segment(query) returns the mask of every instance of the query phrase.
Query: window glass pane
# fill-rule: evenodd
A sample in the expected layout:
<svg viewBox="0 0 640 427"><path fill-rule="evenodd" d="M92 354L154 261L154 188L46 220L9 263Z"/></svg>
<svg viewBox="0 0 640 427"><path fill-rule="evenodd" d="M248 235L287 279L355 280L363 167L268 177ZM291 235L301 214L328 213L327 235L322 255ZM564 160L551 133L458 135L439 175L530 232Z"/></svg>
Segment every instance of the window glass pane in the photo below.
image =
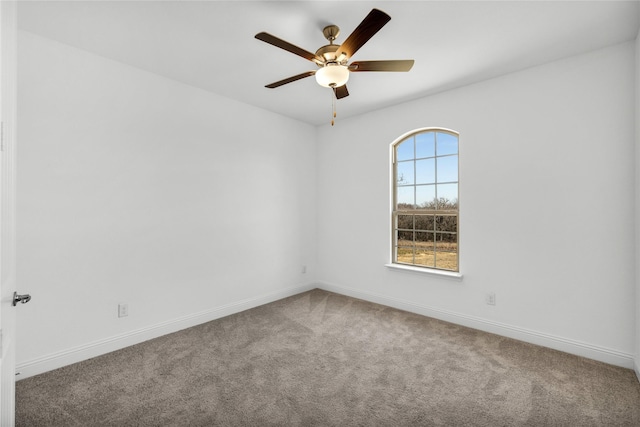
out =
<svg viewBox="0 0 640 427"><path fill-rule="evenodd" d="M416 184L428 184L435 183L435 159L434 158L430 159L418 160L415 162L416 168L415 172L416 174Z"/></svg>
<svg viewBox="0 0 640 427"><path fill-rule="evenodd" d="M402 247L398 246L396 250L397 252L397 262L412 264L414 259L413 254L413 248L411 247Z"/></svg>
<svg viewBox="0 0 640 427"><path fill-rule="evenodd" d="M436 153L439 156L450 154L458 154L458 137L447 133L442 133L438 132L436 140L437 140Z"/></svg>
<svg viewBox="0 0 640 427"><path fill-rule="evenodd" d="M410 136L410 138L397 145L396 148L397 151L396 158L398 161L412 159L414 158L414 138Z"/></svg>
<svg viewBox="0 0 640 427"><path fill-rule="evenodd" d="M441 233L436 233L436 267L439 268L451 270L458 270L457 242L457 236Z"/></svg>
<svg viewBox="0 0 640 427"><path fill-rule="evenodd" d="M457 209L458 191L458 184L438 184L437 189L438 205L437 209Z"/></svg>
<svg viewBox="0 0 640 427"><path fill-rule="evenodd" d="M397 220L397 229L412 230L413 230L414 226L413 219L413 215L398 215Z"/></svg>
<svg viewBox="0 0 640 427"><path fill-rule="evenodd" d="M433 231L435 230L434 225L434 216L432 215L416 215L415 218L415 229L418 230L429 230Z"/></svg>
<svg viewBox="0 0 640 427"><path fill-rule="evenodd" d="M436 246L441 250L448 250L457 251L457 234L441 233L436 233Z"/></svg>
<svg viewBox="0 0 640 427"><path fill-rule="evenodd" d="M433 247L434 233L430 232L416 231L415 234L415 243L417 247L420 247L432 249Z"/></svg>
<svg viewBox="0 0 640 427"><path fill-rule="evenodd" d="M457 233L457 216L451 215L445 216L436 216L436 231L443 231L453 233ZM445 236L445 238L451 240L451 238Z"/></svg>
<svg viewBox="0 0 640 427"><path fill-rule="evenodd" d="M413 246L414 232L412 231L399 231L397 236L398 238L397 244L400 246Z"/></svg>
<svg viewBox="0 0 640 427"><path fill-rule="evenodd" d="M427 251L417 250L415 260L414 265L419 265L419 266L435 268L435 263L433 251Z"/></svg>
<svg viewBox="0 0 640 427"><path fill-rule="evenodd" d="M409 186L405 187L397 187L397 209L413 209L415 204L414 197L414 192L415 186Z"/></svg>
<svg viewBox="0 0 640 427"><path fill-rule="evenodd" d="M420 234L420 241L416 241L415 252L415 264L430 267L435 267L434 246L434 233L416 233L417 235Z"/></svg>
<svg viewBox="0 0 640 427"><path fill-rule="evenodd" d="M410 185L414 184L414 161L407 161L403 162L397 162L397 185Z"/></svg>
<svg viewBox="0 0 640 427"><path fill-rule="evenodd" d="M457 252L457 246L456 235L441 233L435 233L435 239L436 239L435 243L436 251L441 252Z"/></svg>
<svg viewBox="0 0 640 427"><path fill-rule="evenodd" d="M418 209L435 209L435 185L423 185L415 187L416 191L416 204Z"/></svg>
<svg viewBox="0 0 640 427"><path fill-rule="evenodd" d="M441 183L444 182L458 182L458 157L456 154L455 156L437 157L437 182Z"/></svg>
<svg viewBox="0 0 640 427"><path fill-rule="evenodd" d="M400 246L409 246L413 245L413 231L398 231L397 234L397 245Z"/></svg>
<svg viewBox="0 0 640 427"><path fill-rule="evenodd" d="M456 271L458 270L457 263L458 265L458 258L457 253L453 252L441 252L437 251L435 254L435 267L441 269Z"/></svg>
<svg viewBox="0 0 640 427"><path fill-rule="evenodd" d="M416 158L431 157L435 156L435 132L428 132L415 135L416 145Z"/></svg>

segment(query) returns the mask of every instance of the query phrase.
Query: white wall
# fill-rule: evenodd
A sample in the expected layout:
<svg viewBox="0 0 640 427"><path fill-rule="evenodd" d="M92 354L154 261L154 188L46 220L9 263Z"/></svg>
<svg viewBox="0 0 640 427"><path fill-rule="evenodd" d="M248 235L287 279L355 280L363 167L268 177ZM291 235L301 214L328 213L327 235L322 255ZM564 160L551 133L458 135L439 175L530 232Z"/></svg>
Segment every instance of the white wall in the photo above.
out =
<svg viewBox="0 0 640 427"><path fill-rule="evenodd" d="M339 119L335 127L313 127L23 32L19 33L18 274L21 289L35 298L19 312L18 366L26 376L181 327L306 289L316 280L323 287L630 367L634 352L635 292L640 310L640 280L635 286L634 191L634 79L634 43L627 43L349 119ZM461 132L461 269L464 277L461 282L385 269L389 254L389 144L402 133L424 126L443 126ZM117 319L117 303L128 302L131 315ZM484 305L484 294L489 291L497 293L497 306ZM300 265L308 265L307 275L301 274Z"/></svg>
<svg viewBox="0 0 640 427"><path fill-rule="evenodd" d="M19 289L32 295L34 300L19 309L18 367L23 371L23 377L162 333L308 289L315 280L315 131L314 127L27 33L19 32L19 49L18 258ZM130 314L125 319L116 317L119 302L128 302Z"/></svg>
<svg viewBox="0 0 640 427"><path fill-rule="evenodd" d="M634 179L634 42L630 42L348 119L340 119L334 128L327 126L318 129L318 247L319 279L324 288L395 306L629 367L633 366L635 293ZM461 272L465 275L462 281L389 270L390 221L389 216L389 144L407 131L428 126L446 127L460 132ZM496 292L497 305L491 307L484 302L485 292Z"/></svg>
<svg viewBox="0 0 640 427"><path fill-rule="evenodd" d="M635 49L636 61L635 65L636 101L635 109L636 137L636 211L635 215L636 225L636 292L635 344L635 372L640 381L640 119L638 118L640 114L640 31L635 42Z"/></svg>

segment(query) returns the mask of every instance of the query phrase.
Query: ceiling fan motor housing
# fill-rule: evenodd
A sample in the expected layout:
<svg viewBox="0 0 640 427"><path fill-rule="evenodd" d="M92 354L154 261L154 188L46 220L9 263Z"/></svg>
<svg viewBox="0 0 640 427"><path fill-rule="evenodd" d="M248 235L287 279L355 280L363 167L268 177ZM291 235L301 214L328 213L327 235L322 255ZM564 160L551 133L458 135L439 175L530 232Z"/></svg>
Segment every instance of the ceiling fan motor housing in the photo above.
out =
<svg viewBox="0 0 640 427"><path fill-rule="evenodd" d="M331 44L320 47L316 52L316 56L323 58L325 63L337 62L337 57L340 55L337 52L340 46ZM346 56L342 61L342 63L346 62Z"/></svg>

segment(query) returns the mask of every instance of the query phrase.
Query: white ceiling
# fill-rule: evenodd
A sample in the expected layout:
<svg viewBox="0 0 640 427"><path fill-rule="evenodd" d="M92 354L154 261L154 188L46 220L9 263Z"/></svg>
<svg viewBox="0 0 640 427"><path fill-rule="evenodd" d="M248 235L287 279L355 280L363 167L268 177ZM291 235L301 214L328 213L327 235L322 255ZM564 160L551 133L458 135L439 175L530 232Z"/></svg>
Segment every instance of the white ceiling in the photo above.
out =
<svg viewBox="0 0 640 427"><path fill-rule="evenodd" d="M415 65L409 73L353 73L348 84L350 96L338 101L338 119L359 114L573 55L634 39L638 32L640 13L638 1L463 1L388 1L384 2L346 1L279 2L275 1L69 1L19 2L18 17L19 28L46 37L203 89L315 125L326 124L330 121L331 103L330 90L317 85L313 76L275 89L266 89L264 85L317 67L313 63L253 38L256 33L265 31L312 52L326 43L321 31L327 24L336 24L342 29L337 44L344 40L374 6L391 15L391 21L354 55L354 60L415 59Z"/></svg>

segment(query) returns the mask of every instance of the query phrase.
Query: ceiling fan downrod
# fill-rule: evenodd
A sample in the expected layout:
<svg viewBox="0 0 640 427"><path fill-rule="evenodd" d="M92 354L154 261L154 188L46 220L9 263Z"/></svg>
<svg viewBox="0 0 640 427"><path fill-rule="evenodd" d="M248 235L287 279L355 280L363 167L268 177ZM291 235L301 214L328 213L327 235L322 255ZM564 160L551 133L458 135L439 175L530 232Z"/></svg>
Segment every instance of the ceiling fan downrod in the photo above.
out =
<svg viewBox="0 0 640 427"><path fill-rule="evenodd" d="M331 43L329 44L333 44L333 42L338 36L340 32L339 26L335 25L328 25L322 30L324 37Z"/></svg>

